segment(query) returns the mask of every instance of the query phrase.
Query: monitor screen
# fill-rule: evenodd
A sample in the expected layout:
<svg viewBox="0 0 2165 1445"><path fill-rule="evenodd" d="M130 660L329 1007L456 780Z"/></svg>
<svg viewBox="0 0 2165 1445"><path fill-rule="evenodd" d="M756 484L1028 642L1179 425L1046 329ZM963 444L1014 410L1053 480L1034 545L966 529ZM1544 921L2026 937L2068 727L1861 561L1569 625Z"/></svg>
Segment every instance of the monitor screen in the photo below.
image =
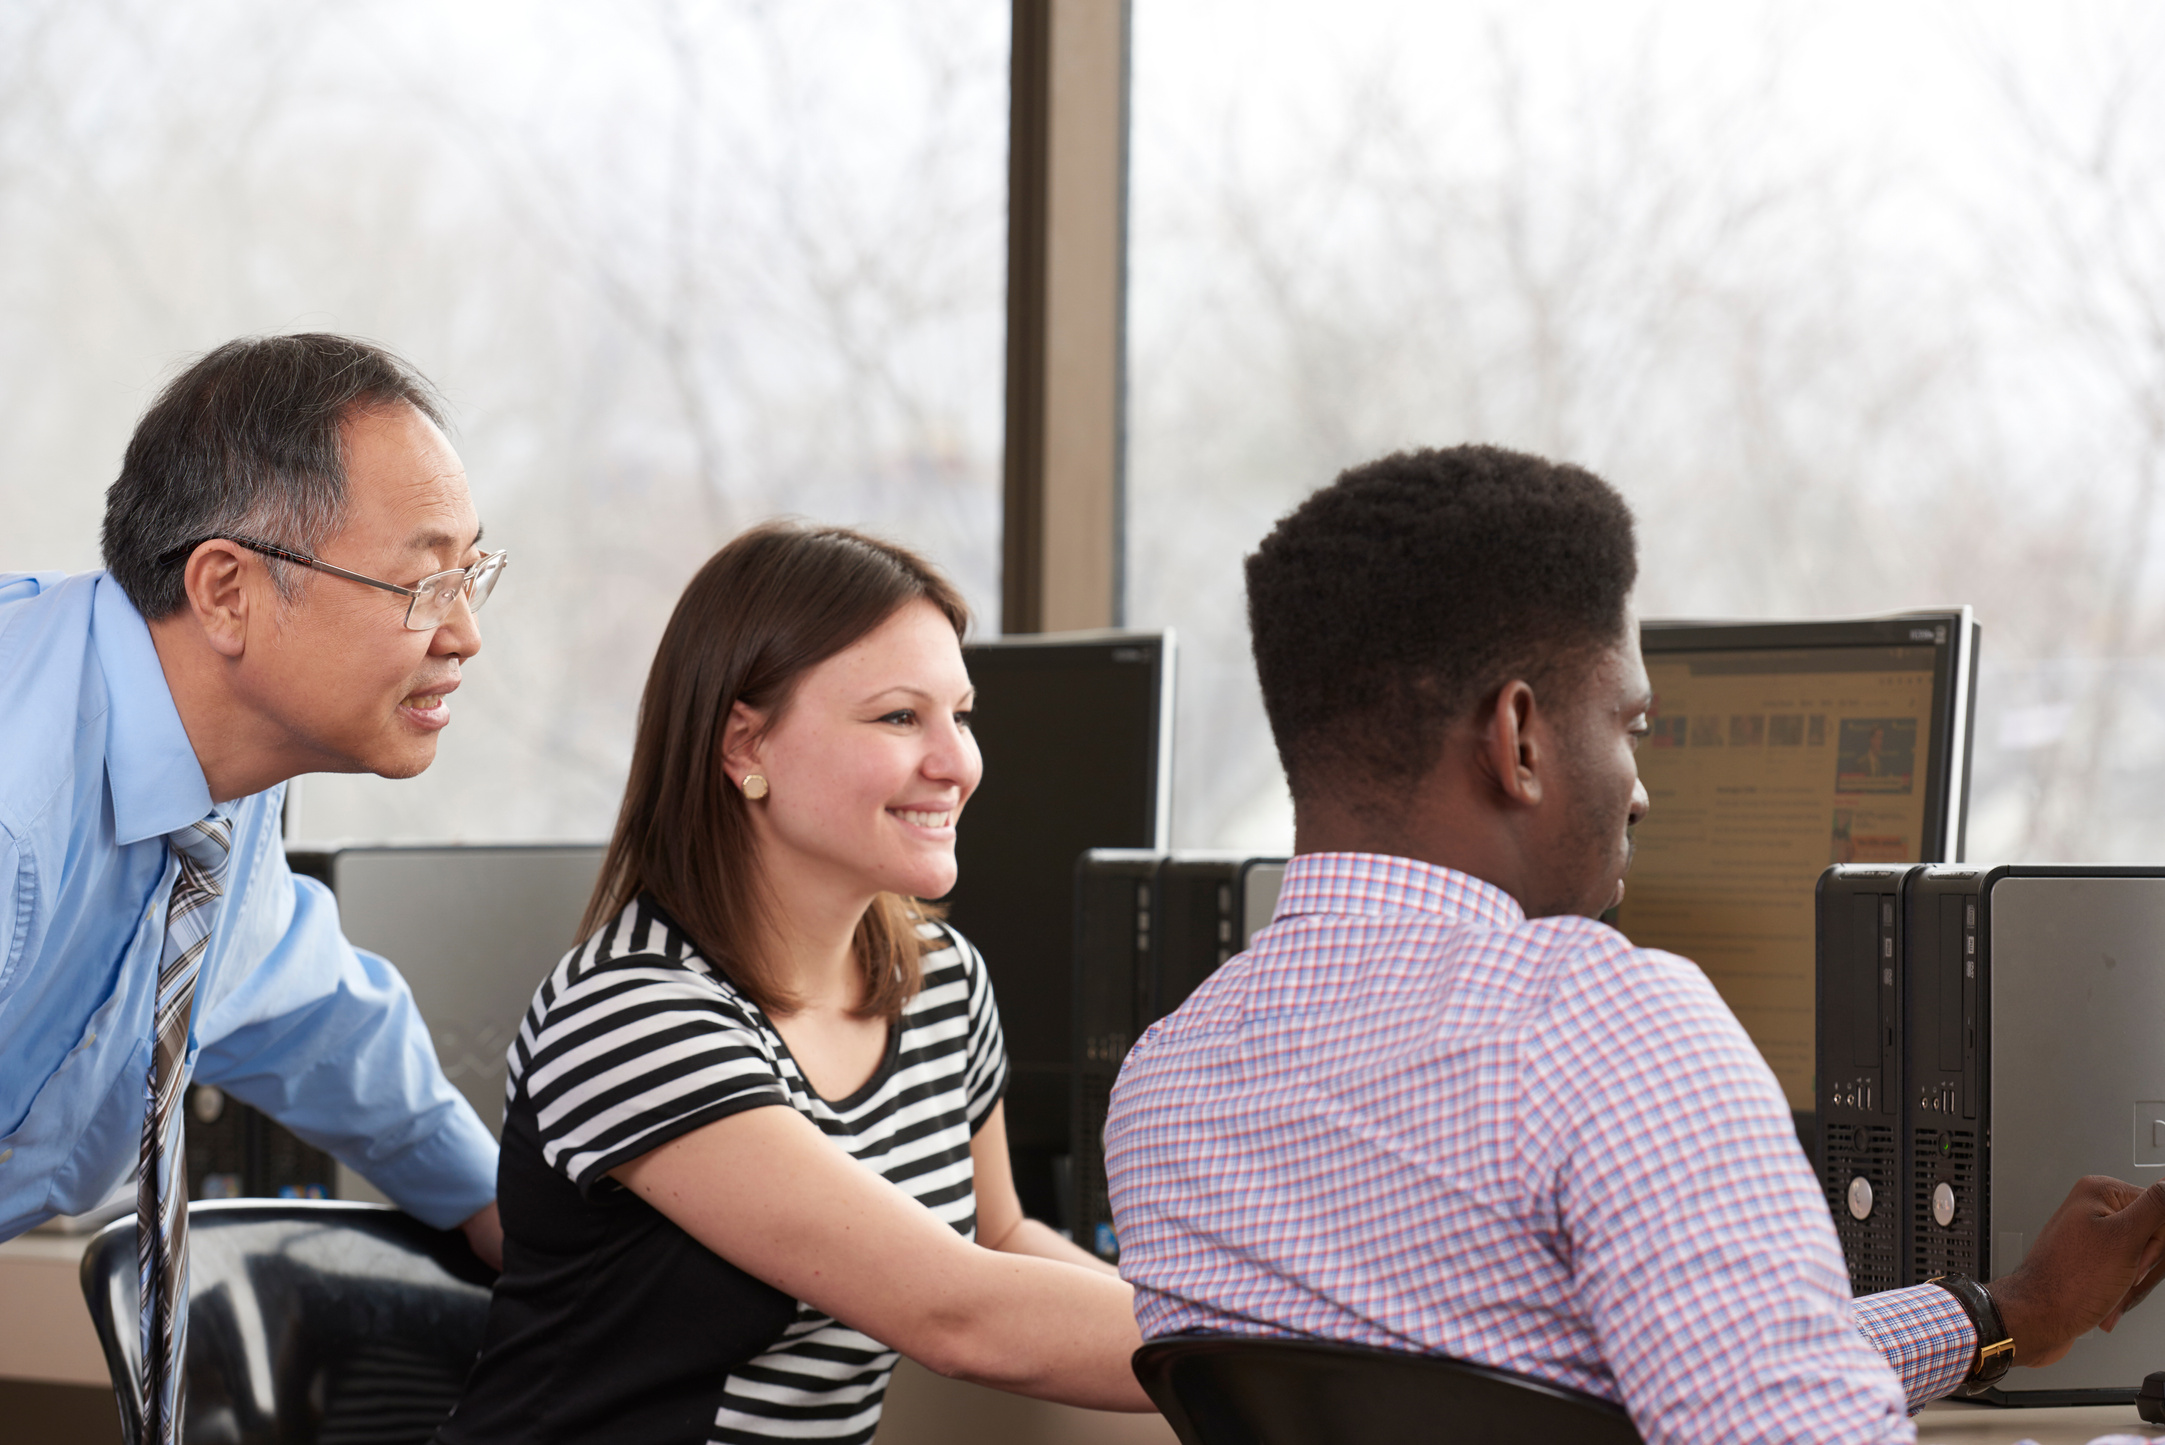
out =
<svg viewBox="0 0 2165 1445"><path fill-rule="evenodd" d="M359 845L321 849L299 845L287 851L291 869L326 884L337 898L342 929L351 943L387 957L406 979L448 1081L464 1095L493 1134L501 1132L508 1049L540 983L578 939L579 923L600 871L605 846L596 844ZM380 1201L385 1197L345 1164L335 1166L337 1197ZM256 1188L285 1182L265 1175Z"/></svg>
<svg viewBox="0 0 2165 1445"><path fill-rule="evenodd" d="M578 939L578 925L598 877L605 849L601 844L347 846L294 866L327 882L337 897L343 930L350 942L389 958L404 976L430 1032L446 1076L469 1100L493 1133L502 1127L508 1050L538 986Z"/></svg>
<svg viewBox="0 0 2165 1445"><path fill-rule="evenodd" d="M1937 862L1960 859L1973 685L1974 625L1966 609L1848 623L1646 624L1641 636L1655 703L1637 761L1652 810L1634 831L1635 853L1615 923L1636 944L1677 953L1700 965L1751 1036L1798 1113L1814 1108L1814 890L1822 869L1834 862Z"/></svg>

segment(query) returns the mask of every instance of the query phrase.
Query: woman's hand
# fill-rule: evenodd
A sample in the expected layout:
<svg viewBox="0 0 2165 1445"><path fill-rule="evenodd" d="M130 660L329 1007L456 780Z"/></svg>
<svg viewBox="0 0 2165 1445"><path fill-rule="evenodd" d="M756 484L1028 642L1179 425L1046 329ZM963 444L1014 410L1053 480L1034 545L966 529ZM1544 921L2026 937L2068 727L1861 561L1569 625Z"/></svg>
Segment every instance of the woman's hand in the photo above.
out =
<svg viewBox="0 0 2165 1445"><path fill-rule="evenodd" d="M974 1246L888 1181L856 1162L795 1110L780 1105L751 1109L697 1129L613 1170L611 1174L709 1248L752 1275L943 1374L1028 1395L1098 1409L1148 1411L1154 1408L1133 1376L1129 1359L1141 1343L1127 1285L1085 1266L1086 1259L1056 1260ZM1001 1122L988 1118L980 1137Z"/></svg>

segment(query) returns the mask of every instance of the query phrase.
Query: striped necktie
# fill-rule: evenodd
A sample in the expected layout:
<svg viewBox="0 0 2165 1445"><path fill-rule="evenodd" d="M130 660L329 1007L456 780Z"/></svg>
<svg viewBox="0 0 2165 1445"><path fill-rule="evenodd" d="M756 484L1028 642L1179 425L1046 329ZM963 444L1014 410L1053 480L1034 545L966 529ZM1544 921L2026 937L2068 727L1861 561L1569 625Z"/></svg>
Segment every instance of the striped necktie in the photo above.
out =
<svg viewBox="0 0 2165 1445"><path fill-rule="evenodd" d="M138 1196L138 1244L143 1373L143 1442L147 1445L175 1445L180 1436L185 1338L187 1188L183 1112L178 1106L185 1082L183 1069L197 984L224 887L232 842L232 821L216 813L166 836L181 865L169 901L156 1000L153 1054L148 1077Z"/></svg>

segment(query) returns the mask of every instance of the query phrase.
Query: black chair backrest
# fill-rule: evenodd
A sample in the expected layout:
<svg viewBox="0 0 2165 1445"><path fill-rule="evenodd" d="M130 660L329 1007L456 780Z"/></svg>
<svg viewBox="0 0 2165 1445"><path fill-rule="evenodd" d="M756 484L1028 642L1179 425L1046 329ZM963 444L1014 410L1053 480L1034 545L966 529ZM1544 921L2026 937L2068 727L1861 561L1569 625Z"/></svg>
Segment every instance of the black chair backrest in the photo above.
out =
<svg viewBox="0 0 2165 1445"><path fill-rule="evenodd" d="M472 1253L458 1231L437 1231L386 1205L318 1201L230 1200L192 1204L189 1221L191 1295L184 1432L189 1445L414 1445L427 1440L459 1396L481 1343L493 1275ZM130 1214L101 1231L84 1255L81 1280L119 1398L126 1445L139 1445L142 1431L134 1382L141 1367L135 1217Z"/></svg>
<svg viewBox="0 0 2165 1445"><path fill-rule="evenodd" d="M1446 1358L1301 1339L1217 1335L1168 1336L1145 1344L1132 1358L1135 1373L1185 1445L1416 1445L1420 1442L1484 1445L1568 1441L1576 1445L1641 1445L1625 1410L1590 1395L1503 1371Z"/></svg>

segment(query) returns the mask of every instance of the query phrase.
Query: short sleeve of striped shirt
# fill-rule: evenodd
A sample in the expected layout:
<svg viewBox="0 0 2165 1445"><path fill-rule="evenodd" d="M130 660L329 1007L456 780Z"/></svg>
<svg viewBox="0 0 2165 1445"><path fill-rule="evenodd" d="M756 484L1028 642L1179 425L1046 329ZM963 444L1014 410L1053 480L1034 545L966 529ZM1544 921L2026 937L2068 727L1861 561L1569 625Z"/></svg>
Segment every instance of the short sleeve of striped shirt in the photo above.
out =
<svg viewBox="0 0 2165 1445"><path fill-rule="evenodd" d="M966 979L969 1038L964 1082L967 1120L973 1137L1002 1096L1009 1073L1004 1038L985 963L972 944L958 932L943 925L932 925L955 950Z"/></svg>
<svg viewBox="0 0 2165 1445"><path fill-rule="evenodd" d="M614 957L584 973L561 978L563 988L536 998L520 1040L527 1054L520 1084L528 1092L545 1161L587 1193L612 1169L706 1124L753 1108L792 1103L777 1056L748 1002L690 958L641 953Z"/></svg>

